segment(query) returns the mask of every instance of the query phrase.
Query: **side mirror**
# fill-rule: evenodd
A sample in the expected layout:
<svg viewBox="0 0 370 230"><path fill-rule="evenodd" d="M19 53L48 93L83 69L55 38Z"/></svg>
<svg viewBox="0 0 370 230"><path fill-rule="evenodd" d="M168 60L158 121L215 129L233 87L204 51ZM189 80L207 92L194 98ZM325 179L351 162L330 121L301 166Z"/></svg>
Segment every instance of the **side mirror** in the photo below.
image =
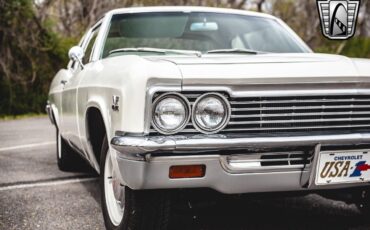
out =
<svg viewBox="0 0 370 230"><path fill-rule="evenodd" d="M71 48L68 53L69 59L73 61L77 61L80 65L83 69L84 67L84 66L82 62L82 58L84 57L84 53L83 49L79 46L75 46Z"/></svg>

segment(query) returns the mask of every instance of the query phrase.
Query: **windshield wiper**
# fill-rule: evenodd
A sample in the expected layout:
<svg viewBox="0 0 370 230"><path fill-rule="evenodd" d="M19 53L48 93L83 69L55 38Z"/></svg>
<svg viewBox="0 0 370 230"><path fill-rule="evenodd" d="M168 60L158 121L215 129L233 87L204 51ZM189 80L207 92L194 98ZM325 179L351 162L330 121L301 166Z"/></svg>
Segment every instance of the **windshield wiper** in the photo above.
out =
<svg viewBox="0 0 370 230"><path fill-rule="evenodd" d="M137 48L123 48L112 50L108 53L111 54L121 52L147 52L151 53L170 54L178 54L191 55L195 55L199 57L201 56L201 52L200 51L190 50L184 50L166 49L155 48L145 47L139 47Z"/></svg>
<svg viewBox="0 0 370 230"><path fill-rule="evenodd" d="M242 54L258 54L263 53L263 52L247 49L242 49L237 48L233 49L224 49L210 50L205 53L209 53L207 54L216 53L234 53L239 54L237 53Z"/></svg>

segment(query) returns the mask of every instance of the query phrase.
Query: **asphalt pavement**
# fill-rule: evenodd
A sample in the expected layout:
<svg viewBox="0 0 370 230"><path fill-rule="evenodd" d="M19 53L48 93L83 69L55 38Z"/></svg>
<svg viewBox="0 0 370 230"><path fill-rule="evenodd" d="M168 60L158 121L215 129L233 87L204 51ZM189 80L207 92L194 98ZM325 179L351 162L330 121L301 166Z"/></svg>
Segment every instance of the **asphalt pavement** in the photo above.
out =
<svg viewBox="0 0 370 230"><path fill-rule="evenodd" d="M59 171L56 164L55 130L46 117L32 118L8 121L0 121L0 229L8 230L17 229L104 229L103 219L100 208L100 193L97 179L95 174L89 170L84 170L80 172L68 173ZM184 215L192 218L183 218L190 223L181 223L182 227L189 225L188 229L203 230L282 229L370 229L370 219L361 218L355 205L333 200L327 199L315 194L305 196L287 197L266 196L262 197L232 197L222 196L207 204L189 208Z"/></svg>

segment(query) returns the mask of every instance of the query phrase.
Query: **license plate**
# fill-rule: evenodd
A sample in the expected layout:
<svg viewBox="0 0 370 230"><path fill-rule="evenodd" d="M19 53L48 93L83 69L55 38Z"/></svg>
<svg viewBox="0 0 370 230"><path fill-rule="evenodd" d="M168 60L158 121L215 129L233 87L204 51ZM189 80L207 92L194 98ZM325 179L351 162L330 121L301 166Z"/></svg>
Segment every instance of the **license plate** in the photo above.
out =
<svg viewBox="0 0 370 230"><path fill-rule="evenodd" d="M316 175L316 184L319 185L335 184L348 183L357 183L366 182L370 181L370 150L358 150L354 151L329 151L321 152L319 155L317 170Z"/></svg>

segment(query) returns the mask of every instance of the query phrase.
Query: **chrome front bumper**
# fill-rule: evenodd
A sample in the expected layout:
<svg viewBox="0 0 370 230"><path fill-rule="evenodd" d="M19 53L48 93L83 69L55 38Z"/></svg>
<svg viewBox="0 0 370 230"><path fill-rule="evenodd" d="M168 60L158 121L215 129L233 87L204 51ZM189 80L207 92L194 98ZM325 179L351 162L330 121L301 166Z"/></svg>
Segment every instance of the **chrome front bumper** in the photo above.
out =
<svg viewBox="0 0 370 230"><path fill-rule="evenodd" d="M329 135L307 136L280 137L276 136L272 137L238 137L234 138L224 135L204 135L182 136L170 136L148 137L142 137L122 136L114 137L111 142L113 148L128 157L137 157L144 156L149 153L164 151L198 151L221 150L225 150L243 148L269 148L276 147L299 146L314 146L318 144L326 145L351 144L361 144L370 143L370 134L343 134L341 135Z"/></svg>
<svg viewBox="0 0 370 230"><path fill-rule="evenodd" d="M339 135L302 136L288 137L233 137L222 135L167 136L153 137L118 136L111 139L111 145L117 152L117 160L121 176L122 182L133 189L193 188L211 188L223 193L240 193L286 191L341 188L353 186L362 186L368 184L356 184L330 185L318 187L314 183L317 160L322 146L331 145L357 145L370 143L370 134L343 134ZM313 152L311 163L300 167L282 168L277 167L263 171L259 170L253 171L244 169L242 164L237 164L238 158L248 157L248 154L233 156L217 154L206 154L210 151L221 150L226 153L235 149L269 149L291 147L311 147ZM190 165L192 164L202 164L206 166L206 174L203 178L169 179L169 167L176 165ZM156 153L166 153L165 156L156 155ZM181 156L175 154L179 152Z"/></svg>

